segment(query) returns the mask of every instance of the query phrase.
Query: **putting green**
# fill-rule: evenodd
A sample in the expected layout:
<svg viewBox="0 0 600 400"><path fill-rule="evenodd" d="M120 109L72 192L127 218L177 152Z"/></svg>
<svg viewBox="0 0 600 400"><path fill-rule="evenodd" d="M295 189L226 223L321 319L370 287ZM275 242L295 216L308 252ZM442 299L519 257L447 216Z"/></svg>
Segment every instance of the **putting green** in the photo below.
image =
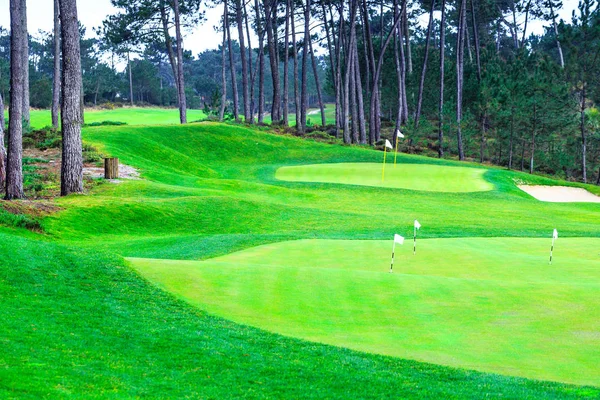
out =
<svg viewBox="0 0 600 400"><path fill-rule="evenodd" d="M427 239L418 241L417 256L412 256L412 242L396 248L395 274L388 273L392 241L302 240L265 245L205 261L185 261L146 259L130 259L132 266L150 281L201 308L234 321L295 337L371 352L496 373L581 384L600 385L600 254L600 239L582 238L558 239L553 265L548 265L549 239L491 238L456 239Z"/></svg>
<svg viewBox="0 0 600 400"><path fill-rule="evenodd" d="M390 154L385 170L384 180L382 180L382 164L374 163L348 163L316 164L297 166L288 166L279 168L276 172L276 179L287 181L333 183L370 186L440 192L472 192L493 190L494 186L483 178L486 169L425 164L397 164L394 168L393 161L393 154Z"/></svg>

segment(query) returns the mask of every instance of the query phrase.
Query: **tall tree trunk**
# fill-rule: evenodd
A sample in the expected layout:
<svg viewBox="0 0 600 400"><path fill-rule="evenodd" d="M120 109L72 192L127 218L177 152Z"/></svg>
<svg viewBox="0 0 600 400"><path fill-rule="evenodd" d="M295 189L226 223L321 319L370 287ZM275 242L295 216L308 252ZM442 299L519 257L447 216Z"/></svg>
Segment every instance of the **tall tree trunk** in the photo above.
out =
<svg viewBox="0 0 600 400"><path fill-rule="evenodd" d="M425 50L421 75L418 94L416 111L415 116L415 130L417 130L419 125L421 113L422 102L428 59L430 43L430 39L433 25L433 14L435 6L435 0L431 0L431 9L430 13L429 18L428 28L426 36Z"/></svg>
<svg viewBox="0 0 600 400"><path fill-rule="evenodd" d="M258 0L255 0L254 4L255 6L257 32L259 40L258 54L259 70L259 80L258 119L258 123L263 125L264 115L265 100L264 87L265 74L264 51L264 34L263 27L261 21L260 9Z"/></svg>
<svg viewBox="0 0 600 400"><path fill-rule="evenodd" d="M484 163L485 147L486 143L487 121L487 110L482 113L482 128L480 144L480 163Z"/></svg>
<svg viewBox="0 0 600 400"><path fill-rule="evenodd" d="M63 91L61 115L62 129L62 156L61 179L61 195L65 196L71 193L83 193L83 166L81 132L81 87L82 77L80 53L80 38L77 14L76 0L60 0L60 19L62 38L62 87Z"/></svg>
<svg viewBox="0 0 600 400"><path fill-rule="evenodd" d="M404 4L403 19L404 34L404 38L406 43L406 52L407 64L408 74L412 74L413 70L412 53L411 49L410 34L409 23L406 4Z"/></svg>
<svg viewBox="0 0 600 400"><path fill-rule="evenodd" d="M482 78L481 69L481 64L480 51L478 27L476 19L475 9L474 4L474 0L470 0L471 6L472 22L472 26L475 45L476 64L477 68L477 73L478 81L481 82L481 76Z"/></svg>
<svg viewBox="0 0 600 400"><path fill-rule="evenodd" d="M360 71L360 66L358 54L358 48L357 43L356 36L355 34L354 46L353 50L354 54L354 68L356 89L358 110L357 119L358 119L359 135L359 144L366 144L367 140L366 133L366 121L364 112L364 108L363 89Z"/></svg>
<svg viewBox="0 0 600 400"><path fill-rule="evenodd" d="M239 101L237 85L237 76L233 50L231 36L228 12L225 12L225 29L227 33L227 38L229 55L231 78L232 83L233 99L233 114L236 122L239 122L239 108L238 103ZM225 0L224 6L227 11L227 1Z"/></svg>
<svg viewBox="0 0 600 400"><path fill-rule="evenodd" d="M289 61L289 32L290 4L291 0L287 0L286 3L285 26L285 33L284 46L285 52L284 57L283 100L283 123L285 127L289 126Z"/></svg>
<svg viewBox="0 0 600 400"><path fill-rule="evenodd" d="M330 37L331 32L329 28L329 22L327 19L327 14L324 3L321 3L323 16L323 22L325 29L327 43L328 49L328 56L330 61L331 71L331 77L334 87L336 114L336 130L337 128L337 119L338 89L338 83L335 72L336 70L336 61L334 58L334 50L332 44L331 35ZM334 30L333 26L331 26L331 30ZM331 22L333 23L333 19Z"/></svg>
<svg viewBox="0 0 600 400"><path fill-rule="evenodd" d="M11 31L10 42L11 46L10 53L10 69L11 73L10 82L9 129L7 146L8 150L6 166L6 199L10 200L23 198L22 147L23 121L24 81L25 67L23 53L25 49L24 41L26 40L27 34L26 26L24 22L24 14L26 11L23 6L24 0L10 0L10 9Z"/></svg>
<svg viewBox="0 0 600 400"><path fill-rule="evenodd" d="M168 56L169 62L171 66L173 75L175 82L178 104L178 106L180 102L179 95L179 77L176 58L173 48L171 37L169 33L168 21L168 17L165 2L165 0L161 0L159 4L161 16L162 29L163 35L165 41L165 45Z"/></svg>
<svg viewBox="0 0 600 400"><path fill-rule="evenodd" d="M513 104L511 107L511 116L510 129L509 150L509 158L508 169L510 170L512 169L513 157L513 152L514 124L514 118L515 108Z"/></svg>
<svg viewBox="0 0 600 400"><path fill-rule="evenodd" d="M226 69L226 57L225 50L227 39L226 30L227 29L223 28L223 34L221 52L222 71L221 72L222 89L221 98L221 102L219 114L219 121L223 122L224 118L224 114L226 105L227 95ZM224 8L223 21L225 20L227 11L226 4L224 2Z"/></svg>
<svg viewBox="0 0 600 400"><path fill-rule="evenodd" d="M339 21L336 50L336 79L338 83L336 90L336 138L339 138L342 130L345 118L343 107L344 93L343 94L342 81L342 40L344 29L344 3L342 0L340 4ZM367 83L368 88L369 83Z"/></svg>
<svg viewBox="0 0 600 400"><path fill-rule="evenodd" d="M356 85L355 78L354 63L354 59L355 55L353 50L355 37L350 41L351 45L349 49L349 61L347 69L350 77L349 82L349 91L351 123L351 142L354 144L358 143L359 139L359 134L358 130L357 117L358 112L357 107Z"/></svg>
<svg viewBox="0 0 600 400"><path fill-rule="evenodd" d="M57 130L59 127L59 118L60 96L60 34L59 11L59 0L54 0L54 16L53 47L54 64L53 75L53 93L51 111L52 126Z"/></svg>
<svg viewBox="0 0 600 400"><path fill-rule="evenodd" d="M249 99L250 108L249 112L251 117L249 121L250 124L254 124L254 114L255 110L254 97L254 90L255 74L253 73L252 50L251 38L249 26L249 19L247 10L246 5L246 1L242 2L244 17L244 21L246 34L248 41L247 45L248 63L248 74L250 78L249 85L249 93L250 101Z"/></svg>
<svg viewBox="0 0 600 400"><path fill-rule="evenodd" d="M457 130L457 143L459 158L461 161L465 159L462 138L462 105L464 69L464 40L466 16L466 0L461 0L461 3L459 11L459 18L457 36L457 55L456 66L457 72L457 110L456 114Z"/></svg>
<svg viewBox="0 0 600 400"><path fill-rule="evenodd" d="M243 97L244 117L246 123L251 123L252 115L250 107L250 103L248 75L248 64L245 44L243 24L243 16L241 0L235 0L236 16L236 22L238 30L238 40L240 48L240 53L242 68L242 91Z"/></svg>
<svg viewBox="0 0 600 400"><path fill-rule="evenodd" d="M300 102L299 80L298 61L298 48L296 39L295 20L295 4L292 0L291 5L291 26L293 47L294 55L293 64L294 86L294 98L295 116L296 130L300 131L301 127Z"/></svg>
<svg viewBox="0 0 600 400"><path fill-rule="evenodd" d="M554 29L555 39L559 56L560 64L562 69L563 67L563 70L565 65L564 61L564 58L561 44L559 39L559 35L556 20L556 16L552 5L552 1L550 1L550 11L552 15L553 29Z"/></svg>
<svg viewBox="0 0 600 400"><path fill-rule="evenodd" d="M366 44L370 67L373 75L370 82L367 83L371 88L369 102L369 143L374 144L378 139L378 132L377 128L378 124L379 116L376 112L377 101L379 97L378 90L378 82L376 82L374 78L376 67L373 42L371 33L369 13L366 0L361 0L361 14L363 22L363 28L366 38Z"/></svg>
<svg viewBox="0 0 600 400"><path fill-rule="evenodd" d="M279 124L281 120L280 109L281 98L279 72L277 60L278 45L275 41L275 35L274 31L277 27L273 27L273 15L276 15L277 9L276 0L264 0L266 27L270 63L271 67L271 73L273 88L273 93L271 113L272 121L273 124Z"/></svg>
<svg viewBox="0 0 600 400"><path fill-rule="evenodd" d="M443 149L444 123L444 92L445 48L445 8L446 0L442 0L441 9L440 36L440 92L438 110L439 115L438 128L438 157L442 158L444 153Z"/></svg>
<svg viewBox="0 0 600 400"><path fill-rule="evenodd" d="M130 104L133 108L134 104L133 92L132 75L132 68L130 58L130 54L128 50L127 55L128 70L129 80L129 86L130 100Z"/></svg>
<svg viewBox="0 0 600 400"><path fill-rule="evenodd" d="M580 117L580 126L582 146L582 178L584 183L587 183L587 163L586 159L587 151L587 139L585 121L586 97L586 85L584 81L581 98Z"/></svg>
<svg viewBox="0 0 600 400"><path fill-rule="evenodd" d="M5 135L5 120L4 113L5 109L2 95L0 92L0 191L5 191L6 175L6 158Z"/></svg>
<svg viewBox="0 0 600 400"><path fill-rule="evenodd" d="M24 65L25 65L24 74L23 87L24 85L23 103L22 105L23 109L23 113L22 115L24 128L29 129L30 125L30 89L29 66L29 45L27 23L27 11L26 0L22 0L23 18L23 28L25 32L24 47L22 56Z"/></svg>
<svg viewBox="0 0 600 400"><path fill-rule="evenodd" d="M533 126L531 140L531 145L530 164L529 173L533 175L534 167L534 163L535 147L536 143L535 141L536 137L537 125L537 105L534 101L533 110Z"/></svg>
<svg viewBox="0 0 600 400"><path fill-rule="evenodd" d="M309 104L308 103L308 80L307 69L309 53L310 29L310 20L311 2L310 0L306 0L304 8L304 40L302 64L301 99L301 132L305 132L306 130L307 112Z"/></svg>
<svg viewBox="0 0 600 400"><path fill-rule="evenodd" d="M314 76L317 93L317 95L320 111L321 109L321 122L323 127L327 126L326 125L326 120L324 102L323 103L322 92L320 82L318 74L318 69L315 56L313 50L312 41L313 40L309 39L309 49L311 56L312 65Z"/></svg>
<svg viewBox="0 0 600 400"><path fill-rule="evenodd" d="M187 124L187 110L185 90L183 66L183 58L182 39L180 21L179 0L173 0L175 19L177 50L177 70L179 79L178 80L179 103L180 121L181 124Z"/></svg>
<svg viewBox="0 0 600 400"><path fill-rule="evenodd" d="M344 63L346 67L344 79L344 91L343 89L344 99L343 104L344 110L343 115L344 119L343 132L343 141L347 144L351 143L350 116L350 107L351 95L354 96L354 93L351 94L350 84L351 82L353 51L345 51L346 59ZM355 22L356 18L357 0L351 0L349 24L350 29L349 42L347 48L352 50L354 43L356 37L355 32L356 26ZM344 33L340 32L340 36Z"/></svg>
<svg viewBox="0 0 600 400"><path fill-rule="evenodd" d="M403 48L402 33L399 28L398 31L394 36L394 57L396 73L398 84L398 91L397 102L398 104L396 116L396 124L395 129L396 131L400 130L403 122L404 97L403 93L404 89L403 80L402 67L400 59L399 47ZM394 0L393 6L394 8L394 17L398 18L399 15L398 0ZM394 133L393 140L393 145L395 146L397 139L397 135Z"/></svg>

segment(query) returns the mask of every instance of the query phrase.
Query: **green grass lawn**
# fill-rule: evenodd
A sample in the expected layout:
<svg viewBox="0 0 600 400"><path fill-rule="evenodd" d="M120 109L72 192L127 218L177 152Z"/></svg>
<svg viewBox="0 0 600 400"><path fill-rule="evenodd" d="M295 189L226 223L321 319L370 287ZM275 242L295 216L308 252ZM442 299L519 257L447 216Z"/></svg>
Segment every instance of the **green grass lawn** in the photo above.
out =
<svg viewBox="0 0 600 400"><path fill-rule="evenodd" d="M553 265L548 265L549 239L462 238L419 240L418 255L412 255L412 240L396 250L395 274L388 274L392 241L299 240L266 245L203 261L184 261L145 259L129 259L134 268L160 287L178 295L204 310L231 320L290 336L359 350L441 364L532 378L600 386L600 332L597 327L600 314L600 257L594 249L600 248L600 239L559 239Z"/></svg>
<svg viewBox="0 0 600 400"><path fill-rule="evenodd" d="M129 125L147 125L170 124L175 124L179 123L179 113L178 109L155 108L139 108L117 108L113 110L95 110L89 109L85 111L85 120L86 124L97 122L110 121L114 121L123 122ZM51 125L51 115L50 110L32 110L30 123L32 128L37 129ZM189 122L203 119L207 116L200 110L187 110L187 117Z"/></svg>
<svg viewBox="0 0 600 400"><path fill-rule="evenodd" d="M493 186L484 179L485 169L416 164L393 164L393 154L384 167L383 163L356 163L318 164L287 167L283 167L277 170L275 178L286 181L334 183L407 189L440 192L470 192L492 190Z"/></svg>
<svg viewBox="0 0 600 400"><path fill-rule="evenodd" d="M84 141L140 170L143 180L97 186L91 193L58 199L55 203L61 210L41 219L42 234L0 227L0 308L6 317L0 328L0 341L7 350L0 353L0 397L138 397L367 398L397 397L460 398L501 397L514 398L538 398L599 397L599 389L501 376L446 367L451 364L489 372L496 371L494 358L508 359L508 354L496 352L510 328L502 330L482 317L493 300L496 312L523 297L525 310L534 310L533 302L548 296L548 309L540 309L540 326L514 318L523 335L546 346L544 325L566 336L566 327L554 326L551 311L572 303L567 321L598 305L585 289L598 284L597 275L586 276L572 265L562 287L553 280L546 286L509 266L490 261L494 279L477 276L467 280L462 265L440 264L437 275L417 269L436 265L416 265L402 272L399 258L397 274L352 270L354 285L336 287L347 292L345 315L364 318L360 311L376 308L375 300L388 304L409 290L409 279L424 291L410 302L417 308L430 301L422 315L440 328L438 337L423 338L421 346L434 345L429 357L431 364L317 344L300 339L322 340L315 336L287 333L291 338L256 328L286 333L249 320L254 328L217 317L217 310L203 311L152 285L128 267L122 257L186 260L247 256L269 244L300 239L338 239L345 246L374 245L396 233L409 235L414 218L423 223L421 238L453 238L497 237L547 238L554 227L561 233L555 268L565 261L566 250L561 243L600 239L600 204L539 202L517 188L515 183L573 185L598 193L600 188L444 160L399 154L398 163L449 174L461 167L471 169L490 190L458 193L330 183L281 181L275 176L279 168L328 163L382 163L383 153L359 147L324 144L285 135L271 135L266 129L205 122L183 126L108 126L84 128ZM478 342L479 356L465 348L462 362L453 363L441 356L443 344L464 343L473 336L465 328L448 335L453 326L443 301L456 302L464 310L483 319L472 322L491 334L489 351ZM339 269L304 268L281 264L273 277L259 273L251 279L282 277L287 286L295 277L279 274L292 267L300 274L316 277L312 285L295 288L290 297L315 293L314 302L324 303L320 293L342 281ZM543 357L553 359L565 354L597 354L597 341L590 327L571 343L565 337ZM584 356L566 364L553 378L565 382L582 382L590 367ZM362 273L368 286L382 281L382 297L360 305ZM540 367L538 373L550 373L549 362L517 338L511 339ZM468 254L482 251L495 260L494 248L472 246ZM302 332L309 322L299 318L288 329ZM231 277L249 267L240 262L228 271ZM415 346L415 353L400 356L422 360L424 351ZM499 372L517 376L543 376L516 370ZM398 283L399 292L390 297L390 280ZM418 257L426 257L427 241L423 240ZM217 272L206 287L216 291ZM316 323L312 333L332 329ZM0 214L0 224L10 227L11 221ZM124 120L113 113L100 120ZM469 290L461 304L458 291ZM136 110L129 110L131 121L139 117ZM302 251L304 259L312 259L312 252ZM290 250L288 259L303 258ZM387 269L387 248L381 259ZM221 286L228 291L233 280ZM344 346L360 348L346 340ZM583 372L572 372L577 363ZM342 291L330 295L342 299ZM500 281L506 290L493 286ZM445 265L447 277L439 271Z"/></svg>

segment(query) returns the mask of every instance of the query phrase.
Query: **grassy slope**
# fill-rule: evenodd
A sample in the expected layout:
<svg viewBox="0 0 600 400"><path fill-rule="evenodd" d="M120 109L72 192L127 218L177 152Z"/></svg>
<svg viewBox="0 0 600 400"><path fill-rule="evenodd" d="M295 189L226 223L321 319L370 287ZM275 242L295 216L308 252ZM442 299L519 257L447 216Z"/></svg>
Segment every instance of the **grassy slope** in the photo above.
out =
<svg viewBox="0 0 600 400"><path fill-rule="evenodd" d="M116 268L122 261L97 255L105 250L131 256L186 259L203 259L260 244L300 237L387 238L397 225L417 216L430 227L426 236L450 236L545 235L555 224L565 235L598 236L599 209L592 205L542 205L513 187L512 177L543 183L552 181L492 169L485 175L499 190L463 196L333 185L279 182L273 178L277 167L302 163L380 161L381 154L372 151L311 143L289 137L266 135L254 130L213 123L182 127L106 127L85 129L84 138L139 169L149 180L99 187L92 196L72 196L57 202L66 209L42 222L49 234L32 242L18 237L34 235L12 230L2 236L0 287L3 310L13 321L3 327L2 339L11 342L0 372L0 387L7 393L17 386L19 394L69 391L92 394L95 386L117 394L196 393L201 389L205 397L245 396L300 397L367 397L426 395L430 397L480 397L482 393L507 397L540 397L557 398L586 393L597 396L599 391L460 371L353 352L286 339L209 317L148 286L126 268ZM451 162L403 156L402 162L457 165ZM70 243L89 250L67 249L47 241ZM406 200L407 209L390 211L390 204ZM50 342L49 352L31 351ZM41 333L28 328L34 324L45 327ZM204 369L212 374L210 379L199 374ZM508 221L521 218L519 227ZM104 302L111 306L93 308ZM428 391L414 394L418 387Z"/></svg>
<svg viewBox="0 0 600 400"><path fill-rule="evenodd" d="M419 239L419 254L413 257L412 242L396 249L395 275L388 274L392 241L341 241L301 240L266 245L204 261L132 259L132 265L150 280L215 315L290 336L382 354L511 375L600 386L600 338L597 334L597 319L600 315L600 258L589 249L600 248L600 239L575 238L558 240L553 266L548 265L549 239L485 238Z"/></svg>
<svg viewBox="0 0 600 400"><path fill-rule="evenodd" d="M130 125L174 124L179 122L179 114L177 109L149 108L119 108L112 110L85 110L85 122L88 123L107 121L115 121L124 122ZM51 125L51 114L49 110L31 110L31 126L36 129ZM189 121L204 119L206 114L199 110L188 110L187 116Z"/></svg>
<svg viewBox="0 0 600 400"><path fill-rule="evenodd" d="M597 389L533 381L438 367L433 365L367 354L286 338L212 317L145 283L116 257L22 238L0 232L0 294L0 306L3 312L3 320L0 326L0 398L76 397L93 398L121 397L218 398L462 398L479 398L483 397L564 399L600 395ZM14 248L26 249L15 253Z"/></svg>

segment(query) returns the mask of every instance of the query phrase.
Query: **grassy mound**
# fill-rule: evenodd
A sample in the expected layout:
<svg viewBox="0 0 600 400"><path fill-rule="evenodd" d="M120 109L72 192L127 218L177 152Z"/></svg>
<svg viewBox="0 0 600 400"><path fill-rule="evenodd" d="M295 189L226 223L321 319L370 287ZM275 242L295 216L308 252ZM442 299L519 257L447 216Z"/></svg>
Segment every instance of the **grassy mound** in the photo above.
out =
<svg viewBox="0 0 600 400"><path fill-rule="evenodd" d="M600 385L600 337L595 316L600 315L600 257L588 250L600 247L600 239L560 239L553 264L549 267L547 258L550 243L548 239L463 238L419 240L419 255L412 256L412 243L396 250L396 274L388 274L391 248L391 241L349 241L305 240L271 244L204 261L188 261L131 259L133 267L161 287L216 315L290 336L366 351L436 363L512 375L582 384Z"/></svg>
<svg viewBox="0 0 600 400"><path fill-rule="evenodd" d="M376 163L340 163L338 164L321 164L286 167L279 168L275 175L277 179L287 181L335 183L416 190L440 192L471 192L492 190L493 186L486 181L483 176L486 170L473 168L441 166L437 165L409 164L394 165L390 163L386 165L385 175L382 176L383 165Z"/></svg>

